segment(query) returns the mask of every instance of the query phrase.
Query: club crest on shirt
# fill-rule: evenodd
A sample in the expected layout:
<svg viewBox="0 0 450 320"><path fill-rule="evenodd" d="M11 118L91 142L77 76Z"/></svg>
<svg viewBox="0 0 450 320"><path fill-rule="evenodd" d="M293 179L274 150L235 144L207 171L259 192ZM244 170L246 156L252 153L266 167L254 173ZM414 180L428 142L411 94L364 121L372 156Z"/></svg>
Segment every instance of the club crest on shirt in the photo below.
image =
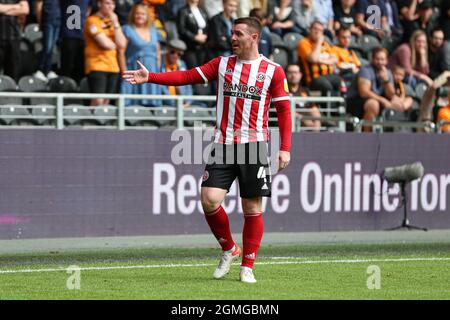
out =
<svg viewBox="0 0 450 320"><path fill-rule="evenodd" d="M257 75L257 81L261 81L260 82L264 81L265 77L265 74L261 72L260 71Z"/></svg>
<svg viewBox="0 0 450 320"><path fill-rule="evenodd" d="M231 74L232 76L233 72L233 69L227 69L225 73L226 74Z"/></svg>

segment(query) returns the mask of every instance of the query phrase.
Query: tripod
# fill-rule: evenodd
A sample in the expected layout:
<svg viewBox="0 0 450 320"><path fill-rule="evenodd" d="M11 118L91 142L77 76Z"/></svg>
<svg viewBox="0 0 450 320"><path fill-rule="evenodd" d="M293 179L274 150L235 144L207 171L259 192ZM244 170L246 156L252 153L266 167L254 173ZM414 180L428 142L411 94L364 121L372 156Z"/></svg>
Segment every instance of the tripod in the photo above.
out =
<svg viewBox="0 0 450 320"><path fill-rule="evenodd" d="M398 230L406 228L408 230L420 230L427 231L427 228L419 227L412 225L409 224L409 221L407 213L407 202L406 183L402 181L401 186L401 200L404 211L404 214L402 224L399 226L387 229L386 228L387 231Z"/></svg>

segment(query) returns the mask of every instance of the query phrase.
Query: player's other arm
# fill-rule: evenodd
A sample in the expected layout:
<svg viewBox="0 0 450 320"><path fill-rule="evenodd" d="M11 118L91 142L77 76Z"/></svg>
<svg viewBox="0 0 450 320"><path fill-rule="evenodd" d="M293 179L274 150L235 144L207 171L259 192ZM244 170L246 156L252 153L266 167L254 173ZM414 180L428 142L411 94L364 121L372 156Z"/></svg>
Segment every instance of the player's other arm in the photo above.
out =
<svg viewBox="0 0 450 320"><path fill-rule="evenodd" d="M163 85L176 86L180 86L192 84L201 84L217 79L218 67L220 62L220 58L216 58L201 66L188 70L169 72L157 73L149 72L138 60L137 63L140 69L136 70L125 71L122 76L122 78L132 84L140 84L148 82Z"/></svg>
<svg viewBox="0 0 450 320"><path fill-rule="evenodd" d="M290 105L290 97L286 78L283 70L281 67L277 67L274 74L271 84L271 88L272 102L274 103L277 113L278 123L280 134L281 143L279 155L279 170L286 168L290 161L290 154L292 134L292 119Z"/></svg>

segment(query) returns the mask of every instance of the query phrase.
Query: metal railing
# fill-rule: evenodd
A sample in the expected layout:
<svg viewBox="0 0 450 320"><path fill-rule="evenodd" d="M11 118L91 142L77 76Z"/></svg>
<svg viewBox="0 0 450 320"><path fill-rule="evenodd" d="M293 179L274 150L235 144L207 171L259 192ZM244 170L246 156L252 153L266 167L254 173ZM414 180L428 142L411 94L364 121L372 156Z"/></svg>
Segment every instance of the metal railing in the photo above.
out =
<svg viewBox="0 0 450 320"><path fill-rule="evenodd" d="M154 127L126 126L126 120L138 120L175 121L175 128L185 128L185 120L196 121L205 121L216 122L215 108L207 108L199 107L199 109L211 111L211 117L203 115L197 117L191 113L186 119L184 105L185 101L216 101L216 96L182 96L115 94L57 93L34 93L12 92L0 92L0 98L10 98L33 99L33 105L0 105L0 108L10 107L30 109L43 108L43 104L50 109L54 108L54 113L50 115L32 115L0 114L0 119L9 120L18 118L28 120L52 120L55 125L32 125L28 128L50 128L65 129L65 122L78 119L89 120L114 120L116 125L84 125L85 128L112 128L122 130L130 128L141 128L150 129ZM341 97L292 97L291 102L292 126L294 132L302 130L301 120L307 120L309 116L301 114L309 112L307 108L299 107L300 104L314 103L328 105L324 108L319 106L318 111L327 115L321 116L319 120L335 125L321 128L345 133L345 124L348 120L345 116L345 100ZM149 100L176 101L175 114L166 116L162 115L157 116L153 115L133 117L125 114L125 100ZM105 116L89 114L67 115L64 111L74 107L82 110L92 110L105 107L116 108L115 114ZM88 100L91 99L108 99L116 102L116 106L103 106L93 107L65 104L71 100ZM53 99L54 103L48 103L40 104L35 102L41 99L46 100ZM161 110L161 107L142 107L146 110ZM270 117L268 121L277 122L277 117ZM23 127L21 126L5 125L0 127ZM336 104L337 108L332 108L331 104Z"/></svg>

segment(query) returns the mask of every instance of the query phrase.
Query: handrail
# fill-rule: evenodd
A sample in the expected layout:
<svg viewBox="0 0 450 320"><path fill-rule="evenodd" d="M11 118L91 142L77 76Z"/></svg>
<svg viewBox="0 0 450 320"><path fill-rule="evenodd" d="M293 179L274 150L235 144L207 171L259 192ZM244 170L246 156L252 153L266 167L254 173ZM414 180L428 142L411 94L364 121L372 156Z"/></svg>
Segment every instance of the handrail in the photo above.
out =
<svg viewBox="0 0 450 320"><path fill-rule="evenodd" d="M434 131L436 127L435 123L430 121L418 122L393 121L387 121L373 120L371 121L362 119L353 124L356 132L361 132L363 126L388 127L410 128L413 129L429 129Z"/></svg>
<svg viewBox="0 0 450 320"><path fill-rule="evenodd" d="M125 117L125 100L176 100L176 117L153 116L150 120L176 120L177 128L183 128L184 122L184 112L183 101L187 100L204 101L215 101L217 96L209 95L188 95L182 96L160 95L122 94L84 93L66 93L44 92L0 92L0 97L17 98L27 98L56 99L56 128L59 129L64 129L64 119L72 119L76 118L90 120L88 119L110 120L112 116L82 116L64 115L64 100L69 99L93 99L100 98L113 100L117 100L117 129L121 130L125 130L125 120L133 117ZM296 113L307 112L307 109L297 107L297 103L306 103L310 102L319 103L325 102L328 103L339 103L338 108L318 108L322 112L335 112L342 116L345 114L345 100L341 97L292 97L291 102L292 124L292 130L297 132ZM194 117L190 116L188 120L205 120L205 117ZM345 131L345 123L339 122L340 131ZM31 115L29 119L42 119L46 116L35 116ZM0 115L0 118L7 119L13 118L16 116ZM215 116L207 119L206 121L215 120ZM21 116L20 119L28 119L28 116ZM24 106L24 108L32 108L36 106ZM47 117L44 119L55 119L54 117ZM138 119L145 119L143 116ZM15 107L21 107L20 104ZM90 107L86 106L86 108L96 108ZM35 127L43 127L41 125ZM159 107L154 107L153 110ZM337 121L340 119L333 119Z"/></svg>

